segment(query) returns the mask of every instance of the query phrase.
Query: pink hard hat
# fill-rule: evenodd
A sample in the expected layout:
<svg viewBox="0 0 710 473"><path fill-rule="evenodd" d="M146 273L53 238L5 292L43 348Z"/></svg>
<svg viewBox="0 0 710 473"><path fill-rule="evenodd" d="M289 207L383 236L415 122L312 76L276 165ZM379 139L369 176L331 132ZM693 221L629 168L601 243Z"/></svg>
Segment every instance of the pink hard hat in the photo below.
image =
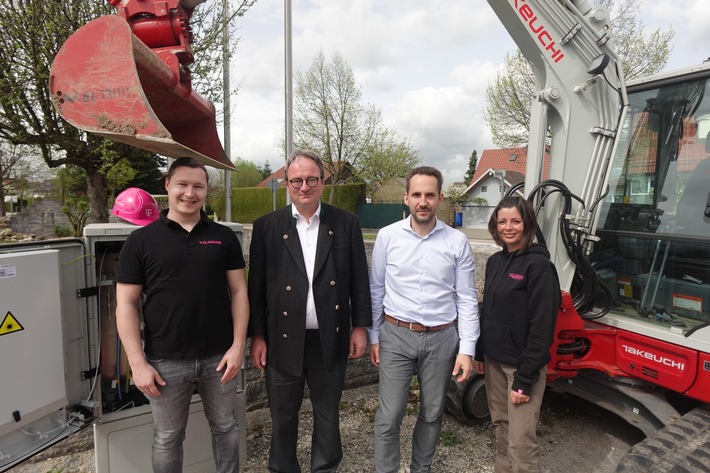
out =
<svg viewBox="0 0 710 473"><path fill-rule="evenodd" d="M158 219L159 215L159 209L156 200L147 192L139 188L132 187L122 191L116 198L112 211L113 214L131 223L142 226L146 225Z"/></svg>

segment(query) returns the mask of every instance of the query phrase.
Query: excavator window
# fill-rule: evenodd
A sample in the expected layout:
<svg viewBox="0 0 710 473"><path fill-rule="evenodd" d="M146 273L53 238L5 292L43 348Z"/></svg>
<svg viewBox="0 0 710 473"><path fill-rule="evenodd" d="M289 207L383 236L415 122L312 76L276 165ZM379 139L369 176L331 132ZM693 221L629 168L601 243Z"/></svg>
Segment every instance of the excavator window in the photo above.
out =
<svg viewBox="0 0 710 473"><path fill-rule="evenodd" d="M629 112L620 132L623 136L615 155L609 182L609 192L602 205L598 231L600 239L591 258L598 273L614 296L614 312L691 332L694 327L710 323L710 95L706 78L672 83L653 88L629 90Z"/></svg>

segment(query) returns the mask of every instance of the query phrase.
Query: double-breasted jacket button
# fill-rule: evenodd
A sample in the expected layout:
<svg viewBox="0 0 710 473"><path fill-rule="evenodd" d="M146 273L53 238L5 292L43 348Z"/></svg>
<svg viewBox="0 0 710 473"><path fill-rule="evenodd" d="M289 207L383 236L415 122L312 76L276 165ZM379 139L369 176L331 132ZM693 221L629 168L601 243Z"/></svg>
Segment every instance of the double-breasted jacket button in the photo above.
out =
<svg viewBox="0 0 710 473"><path fill-rule="evenodd" d="M334 286L336 285L336 281L335 280L331 280L329 284L331 285L329 286Z"/></svg>
<svg viewBox="0 0 710 473"><path fill-rule="evenodd" d="M287 286L286 286L285 290L288 292L290 292L292 289L290 285L289 285Z"/></svg>
<svg viewBox="0 0 710 473"><path fill-rule="evenodd" d="M336 333L339 333L340 329L340 327L336 327Z"/></svg>
<svg viewBox="0 0 710 473"><path fill-rule="evenodd" d="M288 337L288 335L284 333L283 335L282 333L282 338L285 339L289 338Z"/></svg>
<svg viewBox="0 0 710 473"><path fill-rule="evenodd" d="M286 240L290 237L286 234L284 234L282 238L285 240Z"/></svg>
<svg viewBox="0 0 710 473"><path fill-rule="evenodd" d="M337 304L335 307L335 310L339 310L340 308L339 304L338 306Z"/></svg>
<svg viewBox="0 0 710 473"><path fill-rule="evenodd" d="M285 318L286 317L288 316L288 312L287 311L283 311L282 314Z"/></svg>
<svg viewBox="0 0 710 473"><path fill-rule="evenodd" d="M329 230L328 234L329 232L329 236L330 234L331 236L335 233L331 230Z"/></svg>

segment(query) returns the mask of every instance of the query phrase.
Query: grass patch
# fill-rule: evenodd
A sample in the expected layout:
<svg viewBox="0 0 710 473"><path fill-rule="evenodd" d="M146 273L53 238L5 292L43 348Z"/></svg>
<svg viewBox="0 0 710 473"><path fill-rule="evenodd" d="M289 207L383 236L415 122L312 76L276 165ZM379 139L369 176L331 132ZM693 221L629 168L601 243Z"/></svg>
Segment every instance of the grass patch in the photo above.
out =
<svg viewBox="0 0 710 473"><path fill-rule="evenodd" d="M443 428L440 434L438 442L440 445L448 447L459 445L463 443L463 439L458 435L454 429L450 428Z"/></svg>
<svg viewBox="0 0 710 473"><path fill-rule="evenodd" d="M369 422L374 424L377 411L379 407L377 400L360 400L355 403L355 408L361 413L366 416Z"/></svg>
<svg viewBox="0 0 710 473"><path fill-rule="evenodd" d="M261 436L266 429L267 425L264 423L260 422L256 422L249 426L249 431L254 435L257 437Z"/></svg>

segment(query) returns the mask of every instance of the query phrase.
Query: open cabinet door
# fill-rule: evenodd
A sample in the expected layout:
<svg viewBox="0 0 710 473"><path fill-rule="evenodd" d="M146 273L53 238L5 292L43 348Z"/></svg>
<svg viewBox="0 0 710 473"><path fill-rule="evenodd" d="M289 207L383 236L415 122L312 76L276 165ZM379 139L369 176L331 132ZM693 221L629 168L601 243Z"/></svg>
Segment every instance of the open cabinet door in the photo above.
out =
<svg viewBox="0 0 710 473"><path fill-rule="evenodd" d="M0 399L0 472L5 470L87 425L85 420L89 415L82 406L81 386L89 383L82 381L82 371L88 365L85 332L85 313L72 285L83 282L83 246L79 240L67 241L55 248L45 242L41 245L3 246L0 255L0 349L2 388ZM70 306L72 314L70 318L63 316ZM75 370L69 369L69 365L75 365Z"/></svg>
<svg viewBox="0 0 710 473"><path fill-rule="evenodd" d="M94 255L93 269L87 276L89 286L102 289L97 295L98 302L91 305L92 311L95 306L98 312L95 319L100 321L99 336L102 349L101 364L101 414L94 422L95 465L97 473L151 473L151 450L153 434L152 414L147 401L134 386L126 373L128 364L117 337L115 322L115 292L113 281L121 247L128 235L138 227L132 225L115 223L87 225L84 230L87 252ZM184 455L183 471L192 473L216 471L212 454L210 430L199 395L194 395L191 402L185 440L183 445ZM240 373L238 394L235 407L241 433L246 431L246 398L243 373ZM240 460L246 459L246 438L243 433L239 439ZM243 227L239 224L228 224L240 238Z"/></svg>

